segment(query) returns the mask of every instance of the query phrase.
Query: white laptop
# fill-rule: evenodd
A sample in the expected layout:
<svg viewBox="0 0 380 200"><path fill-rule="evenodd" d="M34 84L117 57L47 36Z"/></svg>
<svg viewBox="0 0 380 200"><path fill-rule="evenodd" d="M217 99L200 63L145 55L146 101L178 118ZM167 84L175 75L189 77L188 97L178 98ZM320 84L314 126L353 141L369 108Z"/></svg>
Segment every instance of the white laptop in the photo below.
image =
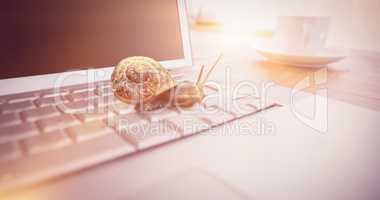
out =
<svg viewBox="0 0 380 200"><path fill-rule="evenodd" d="M211 199L348 199L361 196L365 199L377 199L375 187L380 178L375 172L379 159L369 144L378 147L380 139L372 133L380 114L333 101L334 108L343 108L347 113L340 118L351 124L350 131L343 129L336 121L332 121L332 133L347 132L343 137L321 134L295 118L287 107L272 103L261 105L259 97L248 95L233 97L229 99L237 108L218 101L205 101L189 110L168 109L162 113L137 114L132 106L124 104L114 97L109 80L114 65L125 57L139 55L149 56L161 62L168 69L193 66L184 0L84 0L80 1L14 0L1 5L0 92L0 199ZM271 119L275 125L276 132L263 133L254 132L263 119ZM205 91L211 96L225 92L214 87L206 87ZM362 115L365 122L353 125L356 119L347 116ZM341 117L333 110L329 119L337 120ZM361 135L357 135L359 130L366 130Z"/></svg>

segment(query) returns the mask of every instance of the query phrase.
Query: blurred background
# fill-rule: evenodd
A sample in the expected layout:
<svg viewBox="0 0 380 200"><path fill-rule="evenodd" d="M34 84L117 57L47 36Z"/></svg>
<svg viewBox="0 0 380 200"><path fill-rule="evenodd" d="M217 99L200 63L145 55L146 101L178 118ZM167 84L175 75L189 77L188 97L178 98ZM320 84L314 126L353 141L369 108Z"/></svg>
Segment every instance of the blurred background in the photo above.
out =
<svg viewBox="0 0 380 200"><path fill-rule="evenodd" d="M193 31L206 32L217 32L225 35L224 39L237 41L240 38L248 38L252 39L259 38L270 38L274 33L276 25L276 17L281 15L302 16L331 16L331 23L329 36L327 44L329 46L375 51L380 52L380 0L280 0L206 0L188 0L188 7L192 22L192 27Z"/></svg>

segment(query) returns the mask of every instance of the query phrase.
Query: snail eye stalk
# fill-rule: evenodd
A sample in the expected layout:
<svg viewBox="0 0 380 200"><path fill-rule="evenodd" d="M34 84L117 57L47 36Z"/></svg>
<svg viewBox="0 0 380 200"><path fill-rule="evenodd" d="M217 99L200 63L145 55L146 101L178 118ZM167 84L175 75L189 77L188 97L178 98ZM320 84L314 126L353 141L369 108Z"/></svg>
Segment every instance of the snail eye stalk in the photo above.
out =
<svg viewBox="0 0 380 200"><path fill-rule="evenodd" d="M205 65L202 65L201 68L200 72L197 79L196 84L198 86L201 80L203 73Z"/></svg>
<svg viewBox="0 0 380 200"><path fill-rule="evenodd" d="M224 54L220 54L216 61L214 63L211 68L207 73L204 79L199 83L199 87L201 87L201 89L206 82L212 72L220 61L222 59L223 55Z"/></svg>

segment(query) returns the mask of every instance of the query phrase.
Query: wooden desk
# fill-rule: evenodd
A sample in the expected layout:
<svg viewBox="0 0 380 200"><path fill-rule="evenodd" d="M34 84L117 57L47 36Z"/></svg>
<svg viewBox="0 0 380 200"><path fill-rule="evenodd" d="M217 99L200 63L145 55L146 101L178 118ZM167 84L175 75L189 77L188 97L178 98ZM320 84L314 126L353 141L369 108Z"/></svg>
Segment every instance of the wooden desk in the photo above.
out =
<svg viewBox="0 0 380 200"><path fill-rule="evenodd" d="M372 52L357 50L350 50L349 55L346 59L342 61L321 69L301 68L270 63L260 56L253 50L254 42L252 38L235 34L230 34L192 31L192 44L195 63L199 67L201 64L213 62L219 53L224 53L224 60L222 66L229 66L231 71L231 77L233 82L248 80L258 83L262 83L271 81L279 85L289 88L289 92L299 82L310 76L311 84L305 91L314 92L320 89L327 88L329 97L360 106L380 111L380 52ZM222 82L225 78L225 71L223 67L219 67L216 73L213 74L212 80ZM319 81L319 84L314 84L320 80L326 79L326 81ZM287 98L285 94L282 101Z"/></svg>

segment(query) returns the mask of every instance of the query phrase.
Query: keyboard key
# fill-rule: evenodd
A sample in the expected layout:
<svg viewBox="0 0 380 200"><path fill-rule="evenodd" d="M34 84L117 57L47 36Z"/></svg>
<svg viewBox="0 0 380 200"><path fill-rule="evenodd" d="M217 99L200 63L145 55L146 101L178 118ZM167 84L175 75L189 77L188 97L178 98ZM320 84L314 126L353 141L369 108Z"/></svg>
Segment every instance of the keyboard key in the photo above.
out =
<svg viewBox="0 0 380 200"><path fill-rule="evenodd" d="M36 122L43 132L49 132L53 130L62 129L80 124L79 120L77 120L74 116L67 114L63 114L63 115L52 117L40 120L39 120Z"/></svg>
<svg viewBox="0 0 380 200"><path fill-rule="evenodd" d="M80 113L84 113L88 112L90 113L93 111L94 107L93 103L90 103L92 102L86 100L82 100L82 101L71 102L58 105L58 109L62 111L64 113L71 114Z"/></svg>
<svg viewBox="0 0 380 200"><path fill-rule="evenodd" d="M172 109L163 109L158 111L148 112L143 114L145 118L146 118L151 122L159 121L166 118L174 117L179 115L180 114L176 111Z"/></svg>
<svg viewBox="0 0 380 200"><path fill-rule="evenodd" d="M76 141L81 141L95 138L100 136L102 135L115 133L113 129L108 127L101 121L95 121L80 125L74 126L66 129L67 131L70 135Z"/></svg>
<svg viewBox="0 0 380 200"><path fill-rule="evenodd" d="M8 143L4 143L0 144L0 163L3 162L12 160L20 158L22 155L21 148L20 150L19 146L17 142L6 142Z"/></svg>
<svg viewBox="0 0 380 200"><path fill-rule="evenodd" d="M36 94L32 93L22 93L18 94L9 95L5 98L7 98L9 103L14 103L26 101L31 101L37 98L38 96Z"/></svg>
<svg viewBox="0 0 380 200"><path fill-rule="evenodd" d="M143 149L158 145L175 139L181 136L174 130L169 127L166 122L152 122L154 123L143 124L145 125L139 124L141 125L131 126L125 127L125 129L119 130L119 134L126 138L127 140L133 144L139 149Z"/></svg>
<svg viewBox="0 0 380 200"><path fill-rule="evenodd" d="M66 97L62 96L54 96L56 97L52 97L40 98L35 100L36 105L40 107L51 105L54 105L66 103L69 101Z"/></svg>
<svg viewBox="0 0 380 200"><path fill-rule="evenodd" d="M76 93L93 92L92 93L94 92L96 88L93 86L92 87L80 89L71 91L71 93L75 94Z"/></svg>
<svg viewBox="0 0 380 200"><path fill-rule="evenodd" d="M244 95L228 101L225 99L219 100L216 98L211 98L202 102L205 107L206 112L207 111L214 112L218 110L219 109L221 109L235 116L235 117L239 117L247 115L254 113L258 111L260 106L260 98L255 97L246 95Z"/></svg>
<svg viewBox="0 0 380 200"><path fill-rule="evenodd" d="M114 112L120 115L126 115L124 114L134 113L135 111L135 109L133 105L124 103L119 103L115 104L111 106Z"/></svg>
<svg viewBox="0 0 380 200"><path fill-rule="evenodd" d="M0 143L22 139L33 136L40 134L37 128L34 124L30 123L25 123L17 125L16 125L0 128Z"/></svg>
<svg viewBox="0 0 380 200"><path fill-rule="evenodd" d="M93 99L97 97L98 97L95 93L94 91L89 91L91 90L88 91L78 92L67 95L67 98L71 99L73 101L85 100L89 99Z"/></svg>
<svg viewBox="0 0 380 200"><path fill-rule="evenodd" d="M41 97L45 98L56 97L62 97L68 94L69 92L68 90L60 89L62 88L58 88L55 90L53 89L49 91L43 92L41 93Z"/></svg>
<svg viewBox="0 0 380 200"><path fill-rule="evenodd" d="M96 93L100 96L104 96L113 95L113 90L111 86L106 86L108 87L99 87L96 89Z"/></svg>
<svg viewBox="0 0 380 200"><path fill-rule="evenodd" d="M125 129L126 126L129 126L143 124L147 124L148 122L144 116L140 114L136 113L131 113L129 114L116 116L110 119L108 123L109 125L119 131L122 129Z"/></svg>
<svg viewBox="0 0 380 200"><path fill-rule="evenodd" d="M99 96L95 99L94 100L95 105L99 107L102 107L112 105L119 103L123 103L121 102L112 94L112 95L103 96Z"/></svg>
<svg viewBox="0 0 380 200"><path fill-rule="evenodd" d="M89 166L95 165L99 163L114 159L121 156L126 155L135 151L134 147L126 142L126 141L116 134L108 134L91 140L85 141L78 145L69 145L53 151L48 151L41 153L28 156L22 159L11 161L13 162L7 162L7 165L1 165L0 170L0 192L12 189L16 187L25 186L35 182L62 175L70 172L79 170Z"/></svg>
<svg viewBox="0 0 380 200"><path fill-rule="evenodd" d="M76 114L77 118L83 122L87 122L103 120L107 118L110 118L114 116L116 114L112 112L100 112L98 113L93 113L85 114L87 113L80 114Z"/></svg>
<svg viewBox="0 0 380 200"><path fill-rule="evenodd" d="M60 115L60 113L55 107L51 106L45 106L47 107L36 108L21 112L21 116L27 121L32 122L30 121L35 121L39 119L51 117Z"/></svg>
<svg viewBox="0 0 380 200"><path fill-rule="evenodd" d="M21 120L18 114L16 113L10 113L6 114L0 114L0 127L8 126L13 125L20 124L21 122Z"/></svg>
<svg viewBox="0 0 380 200"><path fill-rule="evenodd" d="M180 133L185 136L191 135L197 133L210 129L210 125L206 123L200 119L194 116L188 115L180 115L180 116L167 119L164 121L167 121L169 126L173 129L177 130Z"/></svg>
<svg viewBox="0 0 380 200"><path fill-rule="evenodd" d="M109 114L111 116L116 115L116 114L113 109L112 106L113 105L107 105L105 106L96 106L95 109L95 113Z"/></svg>
<svg viewBox="0 0 380 200"><path fill-rule="evenodd" d="M95 83L96 87L111 87L112 84L111 81L107 80L108 81L100 81Z"/></svg>
<svg viewBox="0 0 380 200"><path fill-rule="evenodd" d="M214 95L206 96L202 101L203 106L207 107L212 106L217 106L221 108L230 107L235 104L242 103L246 104L249 103L253 105L259 105L260 103L260 98L255 97L251 95L243 94L234 96L232 93L229 94L225 92L221 93L223 94L218 95Z"/></svg>
<svg viewBox="0 0 380 200"><path fill-rule="evenodd" d="M5 114L6 113L19 112L28 109L35 108L34 104L30 101L23 101L21 102L13 103L9 103L1 104L0 107L0 112Z"/></svg>
<svg viewBox="0 0 380 200"><path fill-rule="evenodd" d="M56 130L45 134L32 137L23 140L23 144L26 146L26 151L30 154L34 154L52 150L58 149L70 144L71 142L70 138L66 135L60 130Z"/></svg>
<svg viewBox="0 0 380 200"><path fill-rule="evenodd" d="M84 84L69 86L68 89L73 93L79 93L84 92L93 91L97 88L95 88L95 84L94 83L90 83L88 84Z"/></svg>

